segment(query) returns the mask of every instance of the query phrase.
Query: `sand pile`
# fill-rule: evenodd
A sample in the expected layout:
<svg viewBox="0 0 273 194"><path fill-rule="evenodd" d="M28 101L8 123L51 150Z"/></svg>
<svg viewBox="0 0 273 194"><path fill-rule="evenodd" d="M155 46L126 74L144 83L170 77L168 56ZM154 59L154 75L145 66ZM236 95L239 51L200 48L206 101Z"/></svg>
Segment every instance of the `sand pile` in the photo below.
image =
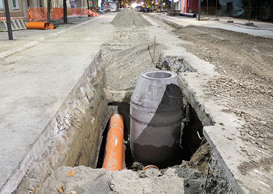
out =
<svg viewBox="0 0 273 194"><path fill-rule="evenodd" d="M117 14L111 23L116 27L126 27L127 29L116 29L112 34L112 40L102 45L101 52L102 63L105 68L105 83L108 89L113 91L130 90L134 88L137 81L140 75L144 71L157 69L155 65L159 57L162 50L167 49L165 45L157 43L155 45L147 29L135 29L137 28L147 26L152 26L140 13L129 10L123 10ZM129 29L127 28L136 27L133 29ZM153 57L155 62L153 64Z"/></svg>
<svg viewBox="0 0 273 194"><path fill-rule="evenodd" d="M143 17L140 13L132 11L128 9L126 9L121 11L115 16L115 17L111 23L116 27L125 27L129 28L134 26L138 28L148 26L152 26L152 24L145 19Z"/></svg>
<svg viewBox="0 0 273 194"><path fill-rule="evenodd" d="M118 49L111 44L107 46L105 44L102 50L102 61L105 67L105 79L107 88L111 90L118 90L116 91L125 90L129 90L134 88L137 81L141 73L148 70L155 70L156 68L155 64L152 63L154 46L151 42L151 45L144 43L142 44L138 44L131 46L123 46ZM163 44L156 44L155 51L155 61L157 61L162 50L166 48ZM116 48L117 50L113 49Z"/></svg>

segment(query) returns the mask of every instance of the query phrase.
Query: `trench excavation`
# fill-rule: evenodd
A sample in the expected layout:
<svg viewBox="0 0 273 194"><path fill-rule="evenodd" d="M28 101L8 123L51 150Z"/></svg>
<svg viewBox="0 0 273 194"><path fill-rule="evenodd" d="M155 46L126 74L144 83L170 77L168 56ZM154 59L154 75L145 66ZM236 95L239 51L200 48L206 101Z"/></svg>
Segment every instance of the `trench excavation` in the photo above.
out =
<svg viewBox="0 0 273 194"><path fill-rule="evenodd" d="M168 80L172 77L174 83L177 78L175 73L168 71L150 71L142 74L143 79L147 78L145 83L140 82L137 87L139 91L136 91L134 97L128 96L124 100L125 102L110 102L108 105L110 111L114 108L116 113L122 113L124 120L125 164L125 168L134 169L137 162L141 166L152 164L162 168L181 164L182 159L183 160L189 161L191 157L199 147L202 140L202 130L203 126L194 111L183 96L179 87L174 84L168 84L166 90L160 85L157 86L162 91L154 91L154 94L150 94L149 99L143 99L147 91L142 94L137 93L145 88L151 89L148 85L152 86L160 80ZM101 146L99 160L97 167L101 169L105 150L106 139L109 123L105 129L104 128L103 139ZM136 134L141 133L137 130L143 131L144 139L137 140ZM158 141L163 141L159 148L155 146ZM148 143L139 146L138 142L146 142ZM149 83L149 79L154 79L154 82ZM158 103L154 102L155 98L157 98ZM172 146L166 146L167 142ZM147 106L142 106L146 102ZM140 102L141 99L145 102ZM154 133L149 132L154 130ZM130 103L127 102L131 99Z"/></svg>
<svg viewBox="0 0 273 194"><path fill-rule="evenodd" d="M151 70L141 73L134 89L131 87L126 91L112 91L108 89L107 84L101 85L96 89L98 101L92 104L90 108L91 112L87 112L84 117L87 121L78 125L86 126L86 128L79 128L77 134L86 133L86 135L75 139L77 143L82 142L81 148L77 154L74 147L70 149L77 158L75 162L71 161L69 165L59 167L50 175L42 185L41 193L48 193L59 187L61 182L65 182L71 189L77 186L73 183L83 182L81 188L91 184L96 189L101 186L95 186L96 181L96 177L102 177L103 187L101 193L118 192L134 193L134 189L138 190L144 184L148 184L149 191L153 192L159 190L168 192L170 181L174 183L172 192L178 192L191 193L194 191L198 193L213 193L228 190L228 185L225 179L221 175L221 173L216 174L212 172L213 168L207 169L210 162L212 166L210 148L202 134L202 130L203 126L196 113L187 100L180 87L178 86L176 73L167 70ZM110 129L110 120L111 116L117 114L122 115L124 129L122 144L123 148L122 153L122 168L114 166L106 169L105 160L108 129ZM120 162L115 162L116 158L117 152L113 150L107 150L113 154L109 165L120 165ZM77 175L72 183L65 174L73 169ZM99 131L94 131L92 136L89 122L93 123L100 122L96 127ZM166 69L166 61L177 61L177 57L171 58L169 55L166 60L163 57L162 66L165 60L165 69ZM127 181L128 191L120 184ZM152 180L156 180L161 186L153 185ZM96 66L100 66L101 59L98 58ZM115 144L119 143L115 139L111 139ZM183 60L179 60L181 65L184 66ZM104 90L101 94L98 90ZM100 80L108 79L104 77Z"/></svg>
<svg viewBox="0 0 273 194"><path fill-rule="evenodd" d="M27 189L34 192L43 193L53 193L60 188L69 192L74 190L78 193L90 191L97 193L183 193L233 193L216 161L212 156L210 146L203 136L203 123L189 102L181 87L180 79L177 75L184 72L190 73L196 71L181 57L165 54L166 45L150 41L148 30L131 28L127 30L118 29L113 34L113 40L102 45L101 49L85 72L56 115L48 126L48 132L54 129L54 133L49 133L54 140L42 142L42 154L28 171L17 189L18 193ZM121 114L123 122L123 142L118 154L122 156L122 170L116 166L111 170L106 170L108 166L119 164L113 156L118 155L116 150L106 150L107 144L107 134L112 125L110 121L111 115ZM127 18L132 17L136 20L145 20L139 14L128 12ZM105 157L111 152L109 163L104 165ZM120 143L117 139L110 139L109 142ZM116 37L122 37L119 42ZM42 137L47 135L47 129ZM69 174L74 174L73 178ZM43 164L42 168L39 162ZM124 25L124 21L120 22Z"/></svg>

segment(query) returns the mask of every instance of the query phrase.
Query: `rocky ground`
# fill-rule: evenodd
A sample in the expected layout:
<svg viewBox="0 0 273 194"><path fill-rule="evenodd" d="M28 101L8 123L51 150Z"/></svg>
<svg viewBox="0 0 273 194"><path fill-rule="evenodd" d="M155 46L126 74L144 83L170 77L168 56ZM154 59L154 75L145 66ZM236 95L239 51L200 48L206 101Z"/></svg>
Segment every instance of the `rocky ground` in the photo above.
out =
<svg viewBox="0 0 273 194"><path fill-rule="evenodd" d="M207 95L219 104L226 107L225 111L231 112L237 115L242 120L246 122L240 132L241 138L245 141L250 142L262 149L267 153L272 153L273 143L273 106L272 102L273 98L273 77L272 73L273 69L273 40L268 38L253 36L247 34L224 30L204 27L188 26L181 29L172 31L183 40L193 43L180 45L185 48L190 52L202 59L216 66L216 69L221 75L210 80L205 86ZM239 167L243 175L249 170L257 166L263 165L265 169L271 169L273 162L272 156L262 161L258 162L245 163Z"/></svg>

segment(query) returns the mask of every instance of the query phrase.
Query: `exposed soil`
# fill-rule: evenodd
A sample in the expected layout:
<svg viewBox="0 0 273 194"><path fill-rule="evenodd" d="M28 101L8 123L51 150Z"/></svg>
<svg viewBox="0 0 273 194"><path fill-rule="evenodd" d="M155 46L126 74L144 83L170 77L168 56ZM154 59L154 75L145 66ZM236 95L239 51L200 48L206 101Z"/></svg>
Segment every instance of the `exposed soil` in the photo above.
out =
<svg viewBox="0 0 273 194"><path fill-rule="evenodd" d="M138 25L140 20L145 24L147 23L143 21L143 17L139 14L129 14L132 13L127 11L125 12L120 12L114 19L112 24L117 27L122 26L132 28L134 29L119 29L114 31L112 39L109 43L102 44L102 62L105 67L105 75L107 89L120 91L121 90L128 90L133 89L138 78L141 72L151 69L155 69L155 64L152 63L152 51L154 46L153 43L149 37L148 32L142 28L143 25ZM184 161L182 165L175 166L175 174L184 179L184 193L204 193L227 192L228 185L227 184L220 174L213 174L210 170L207 178L208 164L212 154L208 143L204 138L202 145L192 157L189 163ZM172 66L173 69L177 71L191 71L186 69L181 68L181 65L178 58L173 61L171 59L164 59L168 66ZM156 44L155 61L158 61L162 50L166 49L166 46L160 44ZM143 164L135 162L128 168L140 173L143 167ZM161 169L162 175L166 171L168 171L172 168ZM199 143L191 154L192 155L200 145ZM130 19L132 19L137 22L132 23ZM171 177L175 175L170 172ZM164 28L169 28L164 25L163 24ZM220 188L219 185L225 185ZM118 79L114 75L118 75ZM160 192L164 192L164 188ZM165 181L168 181L166 177Z"/></svg>
<svg viewBox="0 0 273 194"><path fill-rule="evenodd" d="M211 159L211 149L208 142L207 142L205 138L203 138L201 144L201 145L197 150L192 156L189 162L189 166L192 168L197 169L204 174L206 174L207 173L209 160Z"/></svg>
<svg viewBox="0 0 273 194"><path fill-rule="evenodd" d="M116 27L125 27L129 28L134 27L138 27L151 26L151 24L145 19L143 17L140 13L125 9L125 10L122 11L118 13L111 23Z"/></svg>
<svg viewBox="0 0 273 194"><path fill-rule="evenodd" d="M148 30L142 27L151 26L151 25L140 13L129 10L123 10L117 14L111 23L116 27L117 27L112 34L112 40L102 45L101 52L102 63L105 68L105 80L107 89L114 91L131 90L134 88L137 81L141 73L145 71L157 69L153 63L153 57L156 62L159 57L162 50L166 48L166 46L159 44L154 44L150 36ZM154 47L156 48L153 54Z"/></svg>
<svg viewBox="0 0 273 194"><path fill-rule="evenodd" d="M273 145L273 106L272 102L273 98L273 74L273 40L268 38L258 37L236 32L219 29L193 26L190 26L177 30L172 31L182 39L194 44L185 44L181 45L189 52L193 53L200 58L216 66L216 69L222 76L210 80L206 85L207 90L206 93L216 102L226 107L226 112L232 112L245 122L244 126L240 130L241 137L244 141L251 142L268 153L272 153ZM245 163L239 168L244 175L248 170L253 168L253 163ZM267 160L263 163L269 170L272 165L272 160Z"/></svg>
<svg viewBox="0 0 273 194"><path fill-rule="evenodd" d="M118 91L127 90L133 89L141 73L145 71L157 69L153 63L152 64L154 44L148 41L138 41L136 42L130 37L135 34L138 36L145 32L145 30L130 30L125 32L120 31L116 31L115 34L126 34L131 36L124 36L121 43L116 44L113 39L113 42L104 44L101 49L102 57L102 62L105 67L105 75L106 87L110 90ZM158 59L161 51L166 47L161 44L156 44L155 58Z"/></svg>

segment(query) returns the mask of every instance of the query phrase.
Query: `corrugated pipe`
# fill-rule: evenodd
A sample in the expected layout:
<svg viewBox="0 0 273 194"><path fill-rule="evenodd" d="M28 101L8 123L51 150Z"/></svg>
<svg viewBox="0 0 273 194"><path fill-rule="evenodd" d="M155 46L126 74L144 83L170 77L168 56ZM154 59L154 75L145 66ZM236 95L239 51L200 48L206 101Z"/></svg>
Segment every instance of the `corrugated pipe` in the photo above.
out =
<svg viewBox="0 0 273 194"><path fill-rule="evenodd" d="M44 30L48 29L49 26L49 22L28 22L26 25L27 29L39 29Z"/></svg>
<svg viewBox="0 0 273 194"><path fill-rule="evenodd" d="M120 114L115 114L111 116L110 121L109 128L106 141L106 146L104 155L104 159L102 167L110 171L115 171L122 170L123 168L123 141L124 129L123 118Z"/></svg>

